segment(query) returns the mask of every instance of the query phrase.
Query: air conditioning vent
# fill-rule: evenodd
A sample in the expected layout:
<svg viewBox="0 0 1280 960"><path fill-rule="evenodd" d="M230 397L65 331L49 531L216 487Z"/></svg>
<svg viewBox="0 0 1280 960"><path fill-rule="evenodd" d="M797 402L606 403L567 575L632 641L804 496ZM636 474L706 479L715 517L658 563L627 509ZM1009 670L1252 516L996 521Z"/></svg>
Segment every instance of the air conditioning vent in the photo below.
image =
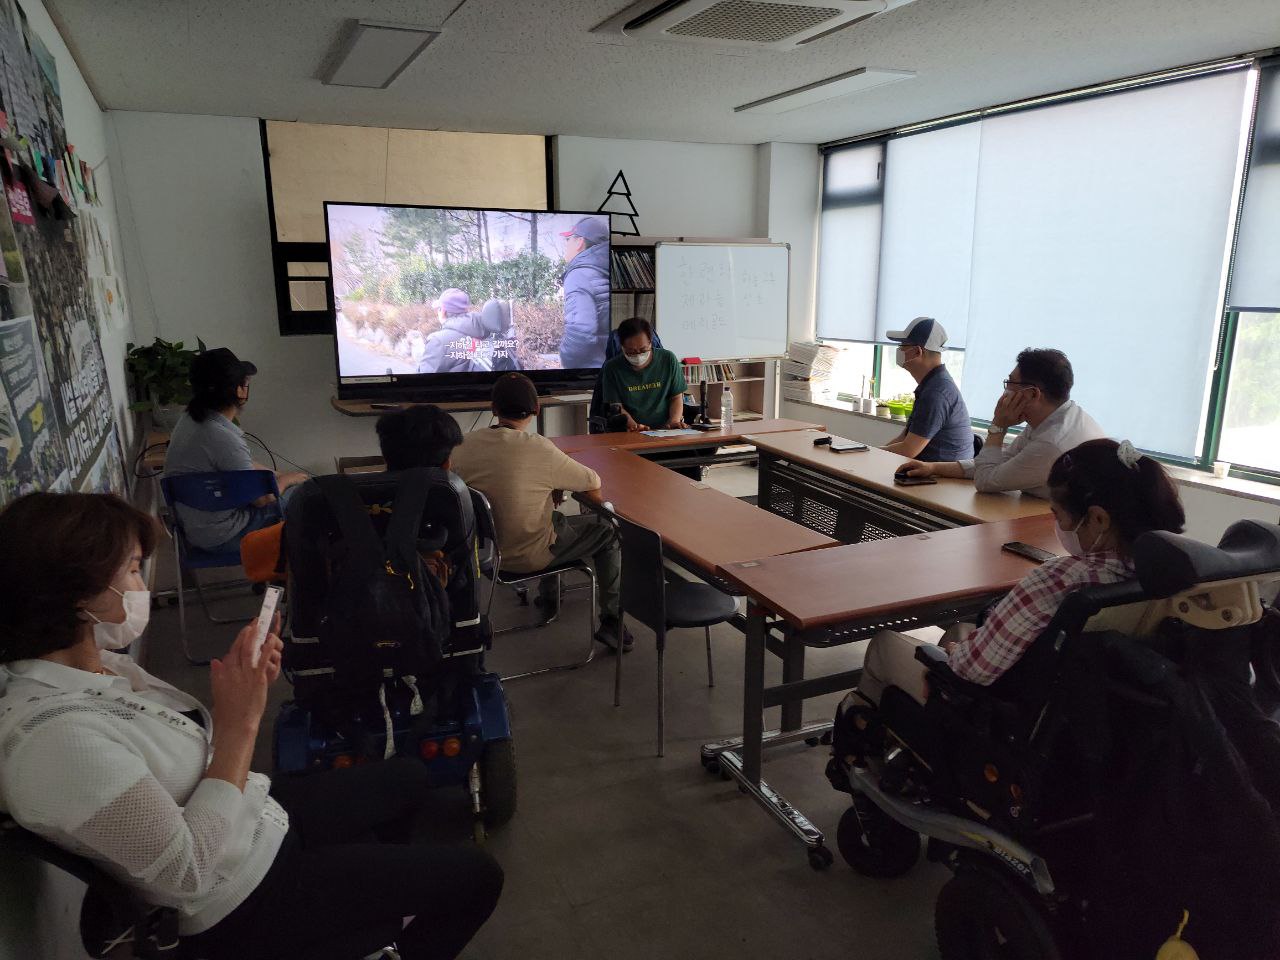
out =
<svg viewBox="0 0 1280 960"><path fill-rule="evenodd" d="M782 42L840 16L841 12L839 8L744 0L722 0L666 30L669 35L710 40L749 42L768 44Z"/></svg>
<svg viewBox="0 0 1280 960"><path fill-rule="evenodd" d="M735 47L739 49L770 50L793 49L913 0L740 0L640 0L593 29L596 33L620 32L628 38Z"/></svg>

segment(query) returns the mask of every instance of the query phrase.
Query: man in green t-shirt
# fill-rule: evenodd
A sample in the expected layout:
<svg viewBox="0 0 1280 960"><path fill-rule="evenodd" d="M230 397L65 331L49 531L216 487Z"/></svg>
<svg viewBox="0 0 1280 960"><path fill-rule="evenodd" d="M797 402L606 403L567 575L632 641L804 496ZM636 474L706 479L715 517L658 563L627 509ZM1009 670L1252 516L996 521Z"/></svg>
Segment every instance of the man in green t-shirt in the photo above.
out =
<svg viewBox="0 0 1280 960"><path fill-rule="evenodd" d="M683 427L683 395L687 388L680 362L670 350L652 348L652 325L643 318L633 317L622 322L616 331L623 352L607 361L601 369L601 391L603 404L619 403L627 417L627 430L632 431Z"/></svg>

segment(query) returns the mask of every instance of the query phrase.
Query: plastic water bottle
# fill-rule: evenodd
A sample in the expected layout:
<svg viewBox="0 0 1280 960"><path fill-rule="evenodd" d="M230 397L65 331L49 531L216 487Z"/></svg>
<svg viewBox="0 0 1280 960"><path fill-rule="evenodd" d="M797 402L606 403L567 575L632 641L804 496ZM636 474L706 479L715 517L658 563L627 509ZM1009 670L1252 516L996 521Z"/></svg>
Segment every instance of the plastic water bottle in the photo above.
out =
<svg viewBox="0 0 1280 960"><path fill-rule="evenodd" d="M721 409L721 427L722 431L727 432L732 431L734 423L733 400L731 388L728 384L724 384Z"/></svg>

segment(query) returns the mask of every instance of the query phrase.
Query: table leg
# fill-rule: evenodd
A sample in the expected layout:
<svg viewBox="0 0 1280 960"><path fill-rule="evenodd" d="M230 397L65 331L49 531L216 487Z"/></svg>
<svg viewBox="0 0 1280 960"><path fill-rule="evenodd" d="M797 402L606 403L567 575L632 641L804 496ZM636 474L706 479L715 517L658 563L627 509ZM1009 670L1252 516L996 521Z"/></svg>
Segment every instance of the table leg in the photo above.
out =
<svg viewBox="0 0 1280 960"><path fill-rule="evenodd" d="M759 785L761 778L761 765L763 725L763 698L767 627L764 609L749 602L748 607L748 621L745 642L743 716L743 738L742 751L744 776L752 785Z"/></svg>
<svg viewBox="0 0 1280 960"><path fill-rule="evenodd" d="M789 631L786 632L783 664L783 683L804 680L805 645ZM781 730L790 731L798 729L803 724L803 700L796 700L781 705Z"/></svg>

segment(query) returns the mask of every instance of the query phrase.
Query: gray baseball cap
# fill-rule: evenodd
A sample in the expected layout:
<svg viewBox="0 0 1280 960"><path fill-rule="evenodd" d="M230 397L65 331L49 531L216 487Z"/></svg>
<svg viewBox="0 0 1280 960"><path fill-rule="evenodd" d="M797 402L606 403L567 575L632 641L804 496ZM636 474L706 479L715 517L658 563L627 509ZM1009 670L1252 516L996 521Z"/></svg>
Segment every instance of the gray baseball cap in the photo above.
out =
<svg viewBox="0 0 1280 960"><path fill-rule="evenodd" d="M887 339L907 345L915 345L934 352L942 352L947 341L947 333L941 324L933 318L925 317L916 317L903 331L887 331Z"/></svg>
<svg viewBox="0 0 1280 960"><path fill-rule="evenodd" d="M561 232L561 236L565 237L576 236L585 240L590 244L597 244L605 242L609 238L610 232L609 218L607 214L583 217L571 229Z"/></svg>

